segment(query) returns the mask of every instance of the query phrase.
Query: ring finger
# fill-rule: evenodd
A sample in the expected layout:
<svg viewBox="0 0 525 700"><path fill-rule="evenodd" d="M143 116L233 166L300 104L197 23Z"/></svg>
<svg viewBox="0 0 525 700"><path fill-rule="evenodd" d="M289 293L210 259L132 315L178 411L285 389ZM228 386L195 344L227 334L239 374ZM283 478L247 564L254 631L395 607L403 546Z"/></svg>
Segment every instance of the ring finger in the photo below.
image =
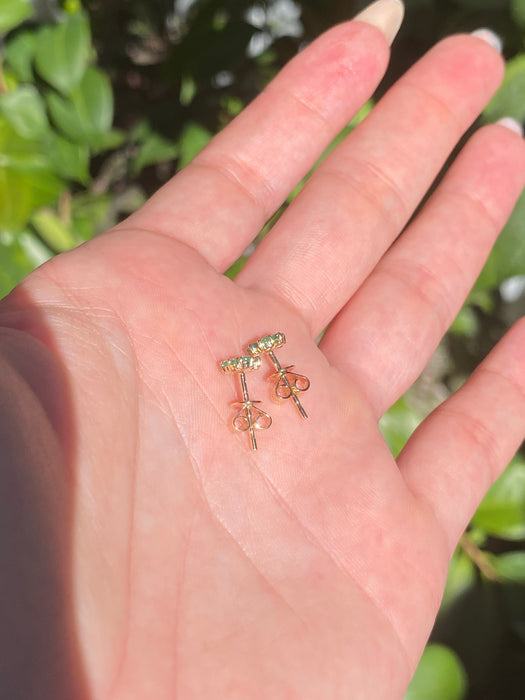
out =
<svg viewBox="0 0 525 700"><path fill-rule="evenodd" d="M502 58L487 43L475 37L455 36L441 42L400 79L379 103L372 113L322 164L298 197L258 248L236 280L244 286L259 289L281 297L301 313L310 327L312 336L316 336L337 313L369 274L411 216L459 139L476 118L500 83L503 70Z"/></svg>
<svg viewBox="0 0 525 700"><path fill-rule="evenodd" d="M525 183L525 142L516 133L499 125L491 125L478 131L467 144L421 212L385 255L372 273L330 326L322 340L321 347L331 364L348 373L361 385L378 417L410 386L422 370L457 313L480 271L489 251L511 212Z"/></svg>

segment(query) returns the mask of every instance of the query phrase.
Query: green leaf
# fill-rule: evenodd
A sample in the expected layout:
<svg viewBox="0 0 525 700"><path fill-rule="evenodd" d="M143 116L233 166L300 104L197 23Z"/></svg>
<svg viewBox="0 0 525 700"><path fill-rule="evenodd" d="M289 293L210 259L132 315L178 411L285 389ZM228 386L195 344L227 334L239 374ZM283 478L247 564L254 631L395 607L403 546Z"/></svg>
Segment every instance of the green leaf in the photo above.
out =
<svg viewBox="0 0 525 700"><path fill-rule="evenodd" d="M493 558L493 563L500 574L504 583L503 594L507 610L507 615L511 628L521 641L525 642L525 551L516 551L503 554Z"/></svg>
<svg viewBox="0 0 525 700"><path fill-rule="evenodd" d="M96 153L106 150L111 150L119 147L126 141L126 134L121 130L113 129L105 133L100 133L98 137L98 142L94 149Z"/></svg>
<svg viewBox="0 0 525 700"><path fill-rule="evenodd" d="M189 106L197 93L198 87L193 77L191 76L183 76L181 82L180 95L179 100L181 105L185 106Z"/></svg>
<svg viewBox="0 0 525 700"><path fill-rule="evenodd" d="M230 118L236 117L244 108L244 103L238 96L226 96L221 99L221 106L227 113Z"/></svg>
<svg viewBox="0 0 525 700"><path fill-rule="evenodd" d="M189 123L182 132L179 142L180 154L178 166L181 168L185 167L207 144L213 136L211 132L201 125L194 123Z"/></svg>
<svg viewBox="0 0 525 700"><path fill-rule="evenodd" d="M22 85L15 90L9 91L0 97L0 109L18 134L24 138L29 139L38 139L44 136L48 131L50 127L46 113L44 101L34 86L30 85Z"/></svg>
<svg viewBox="0 0 525 700"><path fill-rule="evenodd" d="M26 224L34 211L44 205L53 204L57 200L61 184L50 171L41 170L30 173L25 173L0 167L0 230L14 232L21 230Z"/></svg>
<svg viewBox="0 0 525 700"><path fill-rule="evenodd" d="M452 558L449 566L447 580L443 598L441 606L441 610L448 608L453 602L470 588L476 582L476 569L471 559L462 550L458 548Z"/></svg>
<svg viewBox="0 0 525 700"><path fill-rule="evenodd" d="M69 13L76 13L80 11L82 6L81 4L81 0L64 0L63 3L64 10Z"/></svg>
<svg viewBox="0 0 525 700"><path fill-rule="evenodd" d="M49 247L52 250L57 253L66 251L74 247L77 243L75 239L71 225L67 224L60 219L53 210L46 209L42 209L35 213L31 220L32 224L39 235Z"/></svg>
<svg viewBox="0 0 525 700"><path fill-rule="evenodd" d="M473 518L473 524L490 535L509 540L517 540L525 537L525 461L520 458L515 458L496 482L492 485Z"/></svg>
<svg viewBox="0 0 525 700"><path fill-rule="evenodd" d="M518 583L525 584L525 551L516 551L502 554L493 558L492 562L496 569L501 575L504 580Z"/></svg>
<svg viewBox="0 0 525 700"><path fill-rule="evenodd" d="M90 68L86 72L79 86L74 91L72 95L72 101L76 106L80 115L85 116L89 124L94 131L98 133L106 133L112 128L114 109L114 104L112 88L107 75L100 70L95 68Z"/></svg>
<svg viewBox="0 0 525 700"><path fill-rule="evenodd" d="M36 236L34 232L27 230L25 230L18 234L17 239L25 253L29 262L32 264L33 268L37 267L53 257L54 253Z"/></svg>
<svg viewBox="0 0 525 700"><path fill-rule="evenodd" d="M0 233L0 298L2 298L10 292L25 276L31 272L34 266L21 245L11 234Z"/></svg>
<svg viewBox="0 0 525 700"><path fill-rule="evenodd" d="M75 232L81 240L88 240L102 230L108 228L108 216L113 200L111 196L107 194L101 194L83 193L73 197L71 208L71 215Z"/></svg>
<svg viewBox="0 0 525 700"><path fill-rule="evenodd" d="M37 140L24 139L20 137L6 118L0 115L0 168L11 168L20 170L26 172L38 171L48 168L48 163L46 157L41 153L40 144Z"/></svg>
<svg viewBox="0 0 525 700"><path fill-rule="evenodd" d="M7 42L5 49L5 55L8 63L15 76L19 81L26 82L33 82L33 75L32 64L36 46L36 38L34 33L30 31L24 31L17 34Z"/></svg>
<svg viewBox="0 0 525 700"><path fill-rule="evenodd" d="M177 157L179 149L177 145L156 133L151 133L143 140L131 163L133 175L137 175L144 167L171 160Z"/></svg>
<svg viewBox="0 0 525 700"><path fill-rule="evenodd" d="M476 293L480 291L495 290L506 280L514 276L523 275L525 268L525 190L521 195L510 218L498 239L477 281L473 291Z"/></svg>
<svg viewBox="0 0 525 700"><path fill-rule="evenodd" d="M50 169L48 161L41 152L40 143L33 140L24 139L17 134L10 123L0 115L0 231L19 231L25 226L33 211L43 206L50 205L56 201L63 184Z"/></svg>
<svg viewBox="0 0 525 700"><path fill-rule="evenodd" d="M84 185L88 184L90 180L89 169L89 151L87 147L83 145L72 143L53 132L50 132L44 143L44 149L51 167L56 174L68 180L72 180L80 183Z"/></svg>
<svg viewBox="0 0 525 700"><path fill-rule="evenodd" d="M249 258L245 256L241 256L233 264L224 274L228 277L233 280L239 273L242 270L248 259Z"/></svg>
<svg viewBox="0 0 525 700"><path fill-rule="evenodd" d="M500 286L498 283L495 287L484 287L484 280L479 279L476 286L472 289L468 297L466 304L476 306L478 307L487 314L490 314L494 312L496 305L494 297L490 291Z"/></svg>
<svg viewBox="0 0 525 700"><path fill-rule="evenodd" d="M516 23L517 24L522 27L525 27L525 0L512 0L511 5L511 13Z"/></svg>
<svg viewBox="0 0 525 700"><path fill-rule="evenodd" d="M401 451L409 438L420 422L420 418L413 409L409 406L405 397L401 397L382 417L379 424L380 429L394 456L397 456Z"/></svg>
<svg viewBox="0 0 525 700"><path fill-rule="evenodd" d="M405 700L461 700L466 697L467 689L467 674L458 656L450 648L437 644L429 644L425 650L405 696Z"/></svg>
<svg viewBox="0 0 525 700"><path fill-rule="evenodd" d="M91 47L91 38L88 20L82 12L74 14L66 14L61 22L54 25L45 26L38 32L36 46L35 63L38 73L52 86L61 92L68 93L80 82L87 68Z"/></svg>
<svg viewBox="0 0 525 700"><path fill-rule="evenodd" d="M468 306L466 306L461 309L449 330L452 333L458 336L472 338L479 332L479 327L480 325L477 317L473 309Z"/></svg>
<svg viewBox="0 0 525 700"><path fill-rule="evenodd" d="M10 292L18 283L38 266L52 257L51 252L31 232L25 230L15 236L10 233L0 231L0 299Z"/></svg>
<svg viewBox="0 0 525 700"><path fill-rule="evenodd" d="M30 0L1 0L0 5L0 33L4 33L12 29L27 19L32 16L34 10Z"/></svg>
<svg viewBox="0 0 525 700"><path fill-rule="evenodd" d="M139 142L145 141L153 132L151 127L146 120L142 120L135 124L135 125L129 132L129 137L130 141L134 143Z"/></svg>
<svg viewBox="0 0 525 700"><path fill-rule="evenodd" d="M522 123L525 119L525 101L523 98L525 91L525 54L520 54L507 62L505 76L500 88L485 110L484 115L487 120L491 122L504 117L512 117Z"/></svg>
<svg viewBox="0 0 525 700"><path fill-rule="evenodd" d="M64 97L54 92L50 92L47 97L48 107L53 121L66 137L74 142L88 146L94 150L99 151L119 145L123 138L120 132L112 131L111 127L113 119L113 95L110 83L106 75L101 71L95 68L89 68L79 84L71 90L69 97Z"/></svg>

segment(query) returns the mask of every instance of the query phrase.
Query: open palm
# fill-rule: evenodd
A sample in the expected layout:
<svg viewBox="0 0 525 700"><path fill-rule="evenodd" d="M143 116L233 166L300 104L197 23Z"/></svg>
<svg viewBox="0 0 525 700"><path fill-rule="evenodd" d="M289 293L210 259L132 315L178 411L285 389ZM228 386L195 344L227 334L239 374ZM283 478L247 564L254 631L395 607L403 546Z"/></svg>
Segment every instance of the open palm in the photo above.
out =
<svg viewBox="0 0 525 700"><path fill-rule="evenodd" d="M7 511L25 567L13 566L5 586L23 653L40 659L33 673L17 673L24 698L160 699L401 698L429 634L441 597L449 558L477 503L522 440L525 409L524 325L518 323L459 392L431 414L395 462L378 430L378 419L416 378L456 313L525 182L525 148L519 136L500 126L485 127L472 137L427 204L392 246L457 142L496 89L502 74L501 58L487 44L474 37L453 37L439 44L388 92L371 115L327 158L233 283L223 275L339 130L373 92L385 69L389 50L383 34L368 24L354 21L331 30L296 58L249 108L143 208L116 229L36 270L0 307L3 358L24 378L4 390L3 405L35 395L44 409L29 423L39 448L7 437L14 465L38 464L14 487L16 506ZM259 450L252 453L248 436L231 431L232 403L240 399L237 377L220 374L217 362L241 354L257 337L283 331L288 342L276 355L311 380L311 389L301 397L309 417L303 421L291 401L272 402L269 361L247 376L249 395L274 417L272 428L257 435ZM10 433L25 427L23 409ZM13 651L10 672L22 661ZM328 326L319 346L314 340Z"/></svg>

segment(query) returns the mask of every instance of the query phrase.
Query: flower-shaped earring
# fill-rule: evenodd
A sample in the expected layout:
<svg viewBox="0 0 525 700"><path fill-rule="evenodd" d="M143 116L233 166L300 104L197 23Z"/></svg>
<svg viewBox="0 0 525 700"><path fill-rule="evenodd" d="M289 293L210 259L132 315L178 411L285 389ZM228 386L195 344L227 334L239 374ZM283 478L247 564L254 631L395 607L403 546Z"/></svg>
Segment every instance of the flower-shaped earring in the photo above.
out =
<svg viewBox="0 0 525 700"><path fill-rule="evenodd" d="M277 379L274 391L277 398L284 400L291 398L294 402L302 417L307 419L307 414L298 398L297 394L308 390L310 386L310 381L306 376L292 372L293 365L287 366L283 368L275 355L274 350L280 348L287 342L284 333L279 332L274 334L265 336L248 346L246 353L254 359L258 358L263 354L267 354L277 371L269 379Z"/></svg>

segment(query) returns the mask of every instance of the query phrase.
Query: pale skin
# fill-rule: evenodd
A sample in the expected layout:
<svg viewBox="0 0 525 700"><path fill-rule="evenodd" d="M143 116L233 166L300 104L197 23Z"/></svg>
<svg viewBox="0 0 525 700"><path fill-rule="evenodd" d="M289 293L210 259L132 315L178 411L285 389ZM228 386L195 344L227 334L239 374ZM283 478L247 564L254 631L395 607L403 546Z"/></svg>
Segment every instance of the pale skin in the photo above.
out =
<svg viewBox="0 0 525 700"><path fill-rule="evenodd" d="M515 325L462 388L427 419L394 461L378 429L378 419L418 376L456 314L525 183L525 145L518 135L497 124L477 130L421 213L392 246L452 150L500 84L504 67L498 53L479 38L458 35L439 44L393 87L369 118L327 159L233 283L223 275L335 135L375 90L388 62L388 45L380 31L360 21L335 27L298 56L253 104L137 213L115 229L36 270L0 306L0 376L1 608L0 675L12 698L116 700L401 699L426 643L440 602L451 553L484 493L515 453L525 433L525 324ZM250 341L281 330L288 338L277 357L311 379L311 389L300 398L310 417L303 421L292 404L271 402L270 363L247 377L248 390L275 419L271 429L257 434L259 450L252 453L247 435L233 432L228 424L241 391L234 377L220 375L218 361L241 353ZM319 347L314 339L329 325Z"/></svg>

